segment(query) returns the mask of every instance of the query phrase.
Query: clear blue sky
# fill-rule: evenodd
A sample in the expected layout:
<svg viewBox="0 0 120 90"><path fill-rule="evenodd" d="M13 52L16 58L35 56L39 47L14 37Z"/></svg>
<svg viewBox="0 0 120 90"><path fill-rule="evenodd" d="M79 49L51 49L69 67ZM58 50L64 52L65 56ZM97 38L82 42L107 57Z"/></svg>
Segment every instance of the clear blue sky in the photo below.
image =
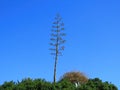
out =
<svg viewBox="0 0 120 90"><path fill-rule="evenodd" d="M74 71L72 70L84 72L89 78L93 78L98 77L104 81L108 81L113 83L119 87L120 85L120 44L120 0L0 0L0 63L0 83L6 81L15 80L13 81L20 80L25 77L38 78L44 78L49 81L53 81L53 69L54 61L53 57L49 53L51 52L49 51L50 33L51 27L55 17L56 13L60 13L63 18L65 25L65 32L67 33L66 40L64 55L59 58L57 69L57 80L59 80L59 77L68 71Z"/></svg>

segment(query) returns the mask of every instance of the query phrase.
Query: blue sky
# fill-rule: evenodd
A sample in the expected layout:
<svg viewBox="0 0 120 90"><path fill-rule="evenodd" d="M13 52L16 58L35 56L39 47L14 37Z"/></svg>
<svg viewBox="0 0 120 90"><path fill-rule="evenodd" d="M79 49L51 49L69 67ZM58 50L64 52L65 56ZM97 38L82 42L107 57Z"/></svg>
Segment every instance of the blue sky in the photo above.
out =
<svg viewBox="0 0 120 90"><path fill-rule="evenodd" d="M65 24L66 39L64 55L61 57L59 57L57 68L57 80L59 80L60 76L69 71L80 71L85 73L89 78L93 78L98 77L104 81L108 81L113 83L119 87L120 83L120 78L119 80L120 72L119 73L120 56L120 1L118 0L62 0L0 0L0 63L1 61L0 68L0 83L3 83L5 81L15 80L20 80L27 77L36 78L44 78L49 81L53 81L53 71L54 59L49 53L50 32L56 13L60 13L62 17Z"/></svg>

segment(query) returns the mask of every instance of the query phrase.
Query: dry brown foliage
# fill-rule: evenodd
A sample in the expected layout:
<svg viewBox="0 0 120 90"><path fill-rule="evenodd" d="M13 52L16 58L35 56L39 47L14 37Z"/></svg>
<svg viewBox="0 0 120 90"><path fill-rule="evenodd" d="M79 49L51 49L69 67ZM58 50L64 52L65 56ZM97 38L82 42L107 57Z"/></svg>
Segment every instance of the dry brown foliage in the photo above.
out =
<svg viewBox="0 0 120 90"><path fill-rule="evenodd" d="M88 79L83 73L79 72L71 71L73 72L68 72L63 75L61 79L61 80L65 79L69 80L73 83L78 83L79 82L81 84L85 83L89 80Z"/></svg>

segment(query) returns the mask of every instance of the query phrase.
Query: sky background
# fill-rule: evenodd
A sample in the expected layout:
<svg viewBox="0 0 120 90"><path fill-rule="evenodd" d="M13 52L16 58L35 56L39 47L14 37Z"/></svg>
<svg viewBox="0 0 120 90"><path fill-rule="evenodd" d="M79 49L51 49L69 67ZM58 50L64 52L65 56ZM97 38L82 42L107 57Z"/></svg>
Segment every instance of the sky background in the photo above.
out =
<svg viewBox="0 0 120 90"><path fill-rule="evenodd" d="M65 31L67 35L65 39L68 41L65 44L65 50L62 57L59 57L57 68L57 81L65 72L72 71L77 71L84 72L89 78L93 78L97 77L103 80L103 81L107 81L111 82L120 88L120 29L120 0L0 0L0 81L1 85L4 81L16 80L20 80L27 77L33 78L44 78L49 81L53 81L53 72L54 58L50 54L49 47L51 28L52 30L52 23L56 14L56 13L60 13L61 17L62 17L65 24Z"/></svg>

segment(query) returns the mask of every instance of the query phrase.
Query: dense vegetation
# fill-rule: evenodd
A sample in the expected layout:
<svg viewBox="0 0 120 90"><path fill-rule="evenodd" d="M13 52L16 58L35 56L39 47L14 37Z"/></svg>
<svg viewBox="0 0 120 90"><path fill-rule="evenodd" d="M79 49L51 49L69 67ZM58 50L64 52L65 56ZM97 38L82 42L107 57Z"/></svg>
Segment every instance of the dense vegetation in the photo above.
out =
<svg viewBox="0 0 120 90"><path fill-rule="evenodd" d="M20 83L19 81L17 82L12 81L8 82L4 82L1 86L0 84L0 90L118 90L116 86L115 85L108 82L101 82L103 81L98 78L92 79L88 79L88 82L84 83L85 84L80 84L80 85L76 87L75 85L68 80L67 79L63 79L57 82L55 83L57 84L54 84L43 79L34 79L26 78L28 79L23 79Z"/></svg>

